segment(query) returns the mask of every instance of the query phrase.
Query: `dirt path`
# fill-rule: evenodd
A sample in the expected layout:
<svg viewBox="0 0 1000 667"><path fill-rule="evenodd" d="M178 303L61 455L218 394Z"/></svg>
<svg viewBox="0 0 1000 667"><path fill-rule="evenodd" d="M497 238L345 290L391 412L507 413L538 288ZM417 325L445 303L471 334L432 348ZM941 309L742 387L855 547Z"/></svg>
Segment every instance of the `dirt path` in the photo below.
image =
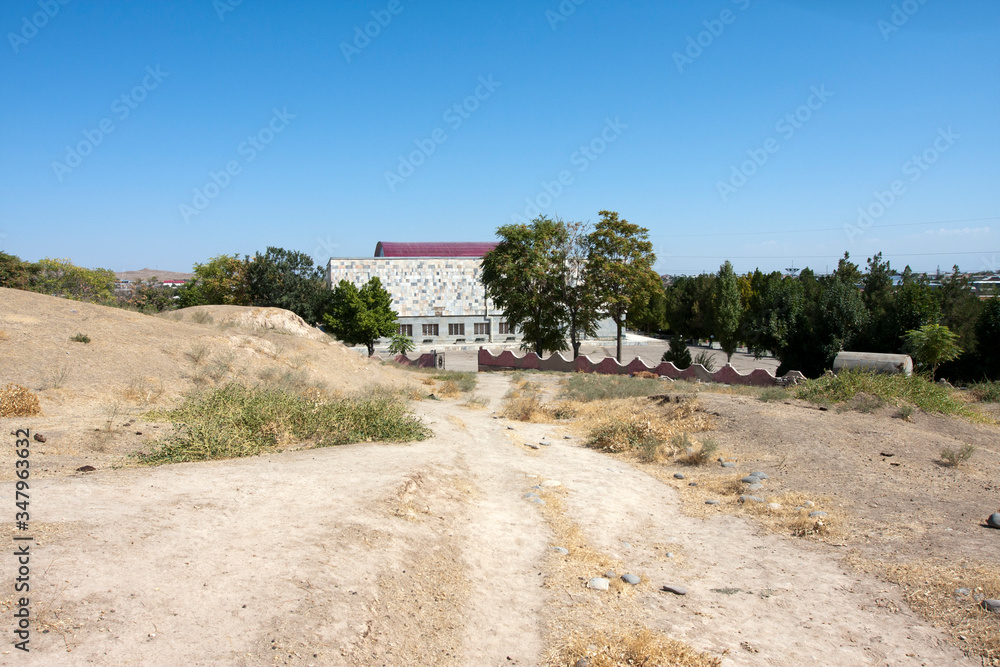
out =
<svg viewBox="0 0 1000 667"><path fill-rule="evenodd" d="M38 615L30 655L0 654L2 664L193 665L538 665L560 622L581 609L638 609L645 625L722 658L723 665L973 665L909 612L890 587L840 568L837 549L764 533L745 520L728 516L699 519L681 514L675 489L620 461L583 447L554 425L510 423L492 416L507 386L507 375L483 374L477 391L492 401L487 410L472 410L455 401L424 401L414 405L435 431L435 438L411 445L364 444L232 461L98 472L90 475L39 480L32 489L36 524L43 531L33 557L33 608ZM602 572L579 570L577 587L555 588L558 555L551 551L555 507L579 528L590 547L644 579L637 587L603 593L585 589L582 582ZM553 502L543 507L522 497L545 479L561 483L535 491ZM666 583L687 587L684 598L657 590ZM522 443L552 442L535 451Z"/></svg>

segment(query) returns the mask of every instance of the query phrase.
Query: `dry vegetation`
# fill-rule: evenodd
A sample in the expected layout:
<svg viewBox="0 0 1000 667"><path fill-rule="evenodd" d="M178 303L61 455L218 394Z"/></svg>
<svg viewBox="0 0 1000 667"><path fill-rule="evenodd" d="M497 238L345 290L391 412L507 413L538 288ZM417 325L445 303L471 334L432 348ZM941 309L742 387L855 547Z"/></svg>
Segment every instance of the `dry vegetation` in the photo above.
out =
<svg viewBox="0 0 1000 667"><path fill-rule="evenodd" d="M37 397L25 387L13 384L9 384L0 389L0 417L26 417L40 414L40 405Z"/></svg>

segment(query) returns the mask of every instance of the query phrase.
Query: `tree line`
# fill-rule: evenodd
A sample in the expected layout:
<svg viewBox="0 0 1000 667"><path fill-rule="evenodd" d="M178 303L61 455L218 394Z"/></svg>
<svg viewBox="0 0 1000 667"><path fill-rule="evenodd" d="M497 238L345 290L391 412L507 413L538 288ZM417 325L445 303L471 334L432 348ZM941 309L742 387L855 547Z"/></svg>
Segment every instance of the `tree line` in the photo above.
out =
<svg viewBox="0 0 1000 667"><path fill-rule="evenodd" d="M685 340L716 340L730 356L739 344L755 355L771 354L780 361L779 374L796 369L813 378L830 368L838 351L912 354L932 371L940 363L940 375L959 382L1000 378L1000 298L981 299L972 291L969 279L961 275L957 266L934 285L926 275L916 275L908 267L896 274L880 253L868 259L864 271L845 254L832 274L820 277L807 267L796 276L757 271L736 277L728 261L714 274L678 278L630 315L630 324L646 331L668 331L680 345Z"/></svg>

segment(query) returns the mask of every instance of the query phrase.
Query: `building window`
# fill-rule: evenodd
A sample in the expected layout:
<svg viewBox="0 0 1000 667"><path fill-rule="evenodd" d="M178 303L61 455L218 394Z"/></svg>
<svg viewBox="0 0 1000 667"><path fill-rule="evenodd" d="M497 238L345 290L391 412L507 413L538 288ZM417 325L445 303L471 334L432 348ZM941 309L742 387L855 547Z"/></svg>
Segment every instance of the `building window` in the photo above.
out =
<svg viewBox="0 0 1000 667"><path fill-rule="evenodd" d="M399 335L411 337L413 336L413 324L400 324L398 330Z"/></svg>
<svg viewBox="0 0 1000 667"><path fill-rule="evenodd" d="M474 335L489 335L490 331L490 322L484 322L482 323L474 323Z"/></svg>
<svg viewBox="0 0 1000 667"><path fill-rule="evenodd" d="M465 336L464 323L450 323L448 326L448 336Z"/></svg>
<svg viewBox="0 0 1000 667"><path fill-rule="evenodd" d="M514 333L511 326L507 321L503 321L499 323L499 334L509 334Z"/></svg>
<svg viewBox="0 0 1000 667"><path fill-rule="evenodd" d="M427 336L439 336L439 324L422 324L422 335Z"/></svg>

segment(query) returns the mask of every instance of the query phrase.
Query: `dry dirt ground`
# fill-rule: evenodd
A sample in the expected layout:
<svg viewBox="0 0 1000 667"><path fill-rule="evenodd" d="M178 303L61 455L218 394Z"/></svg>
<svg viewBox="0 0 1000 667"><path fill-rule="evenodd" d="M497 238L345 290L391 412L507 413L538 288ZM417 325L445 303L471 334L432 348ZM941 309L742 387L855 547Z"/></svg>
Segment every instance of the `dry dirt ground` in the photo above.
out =
<svg viewBox="0 0 1000 667"><path fill-rule="evenodd" d="M314 374L333 390L369 382L420 384L401 371L365 362L334 343L270 331L225 328L216 323L177 322L0 289L0 384L16 381L40 393L43 415L0 420L0 438L21 427L49 436L32 447L32 652L0 648L0 664L47 665L541 665L569 655L559 649L600 652L600 636L651 630L703 653L683 664L762 665L980 665L962 653L963 641L914 614L899 588L850 563L949 556L997 566L1000 532L979 528L981 517L997 508L997 428L916 414L911 424L886 414L822 411L797 402L765 404L749 396L702 393L696 398L732 468L648 464L584 447L581 424L511 422L496 415L512 379L509 374L481 374L477 391L490 404L473 410L461 398L413 402L435 436L404 446L374 443L289 452L247 459L144 468L111 466L146 444L145 402L126 391L134 375L164 382L154 405L168 404L198 383L202 365L185 353L203 343L246 379L271 366ZM814 498L836 529L824 537L795 538L735 501L733 481L752 470L769 471L765 494ZM942 444L968 441L980 447L971 462L956 470L934 463ZM607 593L587 589L584 583L609 569L642 577L635 587L615 581ZM12 446L0 454L0 485L14 493ZM71 369L60 386L41 389L64 362ZM11 596L4 592L2 615L12 633ZM9 546L14 503L0 522ZM4 579L13 578L14 558L0 557ZM90 345L67 341L78 329L92 337ZM687 588L684 597L659 590L665 584ZM93 473L74 472L81 460L99 468ZM537 375L552 392L560 377ZM276 356L257 349L284 341Z"/></svg>

